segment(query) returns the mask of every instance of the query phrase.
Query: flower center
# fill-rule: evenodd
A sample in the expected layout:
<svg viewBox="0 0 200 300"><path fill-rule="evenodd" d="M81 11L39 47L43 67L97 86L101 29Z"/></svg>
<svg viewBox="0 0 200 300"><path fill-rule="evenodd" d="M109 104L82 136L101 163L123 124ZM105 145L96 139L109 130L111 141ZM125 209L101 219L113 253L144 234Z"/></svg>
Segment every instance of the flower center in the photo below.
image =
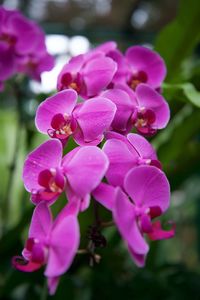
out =
<svg viewBox="0 0 200 300"><path fill-rule="evenodd" d="M61 194L64 189L66 180L64 176L60 170L59 169L51 168L52 169L48 169L42 170L39 174L38 179L38 183L41 187L41 189L35 190L32 191L32 200L35 202L46 200L48 201L53 199L60 194Z"/></svg>
<svg viewBox="0 0 200 300"><path fill-rule="evenodd" d="M137 86L141 83L146 83L148 79L148 78L147 74L143 71L139 71L138 73L133 74L127 82L127 83L132 90L135 90Z"/></svg>
<svg viewBox="0 0 200 300"><path fill-rule="evenodd" d="M49 128L48 133L51 138L65 139L72 135L76 128L76 123L73 117L65 113L64 115L60 114L56 114L52 119L51 124L52 129L50 129Z"/></svg>
<svg viewBox="0 0 200 300"><path fill-rule="evenodd" d="M77 73L74 77L73 75L69 73L65 73L65 75L64 73L61 79L61 90L68 88L74 89L77 93L80 93L82 85L80 77L79 73L78 75Z"/></svg>
<svg viewBox="0 0 200 300"><path fill-rule="evenodd" d="M5 33L0 36L0 40L6 42L11 46L15 44L16 42L16 37L13 36Z"/></svg>
<svg viewBox="0 0 200 300"><path fill-rule="evenodd" d="M139 133L149 136L154 134L156 133L156 129L154 128L152 128L152 126L156 120L156 116L154 112L150 109L143 108L139 108L137 112L134 113L132 121L133 121L133 124Z"/></svg>
<svg viewBox="0 0 200 300"><path fill-rule="evenodd" d="M26 242L25 248L23 252L27 259L33 262L38 263L44 264L46 262L48 255L48 251L47 247L37 239L35 238L29 238Z"/></svg>

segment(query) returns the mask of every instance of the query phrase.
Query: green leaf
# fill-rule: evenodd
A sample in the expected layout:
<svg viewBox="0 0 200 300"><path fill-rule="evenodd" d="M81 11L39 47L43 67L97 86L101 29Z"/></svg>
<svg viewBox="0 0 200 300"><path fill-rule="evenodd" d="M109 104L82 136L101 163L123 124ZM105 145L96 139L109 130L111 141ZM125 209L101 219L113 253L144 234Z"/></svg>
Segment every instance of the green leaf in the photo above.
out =
<svg viewBox="0 0 200 300"><path fill-rule="evenodd" d="M181 0L178 14L177 18L163 29L158 36L156 40L155 47L156 51L158 51L164 59L167 65L168 73L167 81L175 81L179 80L180 76L179 72L183 61L189 55L190 55L194 48L200 40L200 9L199 0Z"/></svg>
<svg viewBox="0 0 200 300"><path fill-rule="evenodd" d="M189 83L185 83L181 84L164 84L163 87L163 92L166 99L170 101L175 100L187 102L189 102L196 106L200 108L200 92L196 90L196 89L193 84Z"/></svg>

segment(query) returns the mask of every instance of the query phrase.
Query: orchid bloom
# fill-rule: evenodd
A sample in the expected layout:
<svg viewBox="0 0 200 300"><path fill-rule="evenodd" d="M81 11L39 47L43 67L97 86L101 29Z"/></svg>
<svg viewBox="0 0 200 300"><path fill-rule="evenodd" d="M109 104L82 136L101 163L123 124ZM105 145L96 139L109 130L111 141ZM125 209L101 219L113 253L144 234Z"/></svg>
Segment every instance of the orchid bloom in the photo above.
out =
<svg viewBox="0 0 200 300"><path fill-rule="evenodd" d="M168 181L164 173L153 166L141 166L131 170L125 177L124 185L125 193L119 187L116 194L116 198L113 210L113 214L116 225L123 238L126 242L130 253L137 266L141 267L144 266L146 256L149 250L149 247L144 237L145 233L151 240L151 236L153 240L170 238L174 236L174 227L167 232L162 229L159 220L152 224L152 219L160 215L166 211L169 206L170 194L170 189Z"/></svg>
<svg viewBox="0 0 200 300"><path fill-rule="evenodd" d="M76 199L82 203L80 209L83 210L89 205L90 192L97 187L107 170L108 166L108 159L102 150L94 146L77 147L62 158L62 144L59 140L53 139L44 143L28 155L23 168L23 179L26 190L31 193L31 199L34 204L37 204L44 200L49 204L54 203L61 193L65 190L69 201Z"/></svg>
<svg viewBox="0 0 200 300"><path fill-rule="evenodd" d="M129 88L129 90L135 91L136 87L142 83L144 83L150 86L154 89L159 89L166 75L166 67L164 61L159 54L152 50L142 46L133 46L128 48L124 56L122 55L120 51L116 50L112 51L109 55L111 57L117 62L119 71L116 72L116 75L113 81L114 84L120 82L125 85Z"/></svg>
<svg viewBox="0 0 200 300"><path fill-rule="evenodd" d="M35 23L33 21L29 20L18 11L16 10L8 10L1 6L0 7L0 78L1 86L3 81L7 80L17 72L24 73L33 78L40 81L40 76L43 71L47 71L51 70L54 65L54 60L52 56L48 54L46 49L45 42L45 36L43 32L39 26ZM31 36L31 42L29 41Z"/></svg>
<svg viewBox="0 0 200 300"><path fill-rule="evenodd" d="M119 132L123 134L127 134L134 126L139 133L147 136L155 134L159 128L160 129L165 128L169 120L170 116L170 112L168 104L162 96L152 88L146 84L140 84L136 89L134 93L130 95L130 93L125 86L118 85L118 88L111 89L104 92L100 95L109 99L115 103L117 110L115 116L111 125L111 129L115 131Z"/></svg>
<svg viewBox="0 0 200 300"><path fill-rule="evenodd" d="M161 169L161 165L158 159L155 151L151 144L143 137L137 134L130 133L126 137L116 133L109 132L106 136L108 140L106 142L103 147L103 150L107 156L109 160L109 167L105 175L109 183L114 186L118 186L123 187L125 175L133 168L142 165L153 165Z"/></svg>
<svg viewBox="0 0 200 300"><path fill-rule="evenodd" d="M48 206L42 201L35 209L32 218L29 230L28 239L22 252L22 257L18 256L13 258L13 264L15 268L21 271L28 272L36 271L44 265L47 265L44 274L48 279L48 283L50 294L54 294L60 277L63 274L69 269L78 249L80 238L79 226L77 218L77 208L70 205L62 210L65 210L59 214L53 222L51 212Z"/></svg>
<svg viewBox="0 0 200 300"><path fill-rule="evenodd" d="M107 87L112 80L115 73L117 69L117 64L110 58L105 56L105 52L107 51L106 46L104 50L104 48L95 51L93 50L86 54L82 54L75 57L70 60L63 68L58 76L58 80L57 87L59 91L69 88L75 89L77 93L86 99L99 95L99 93ZM112 45L110 46L107 47L113 47Z"/></svg>
<svg viewBox="0 0 200 300"><path fill-rule="evenodd" d="M111 123L115 115L116 107L114 103L104 97L98 97L92 98L88 101L77 104L78 95L74 90L70 89L59 92L41 103L36 112L36 126L39 131L48 135L52 138L56 138L61 140L65 144L71 134L75 141L80 145L97 145L102 141L104 132L109 129Z"/></svg>

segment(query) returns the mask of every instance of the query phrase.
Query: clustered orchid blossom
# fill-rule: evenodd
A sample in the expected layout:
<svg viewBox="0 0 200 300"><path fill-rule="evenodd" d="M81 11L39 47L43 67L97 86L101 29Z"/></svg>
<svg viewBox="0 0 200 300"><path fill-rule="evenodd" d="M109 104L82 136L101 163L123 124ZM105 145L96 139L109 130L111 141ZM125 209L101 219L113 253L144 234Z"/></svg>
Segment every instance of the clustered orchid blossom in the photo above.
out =
<svg viewBox="0 0 200 300"><path fill-rule="evenodd" d="M167 125L170 115L168 104L161 94L161 86L166 74L166 70L164 62L158 54L147 48L140 46L129 47L124 56L119 50L115 42L108 42L84 54L79 55L73 58L64 66L59 75L57 84L58 92L41 103L36 112L35 124L39 132L48 135L49 139L28 155L25 161L23 171L23 179L26 190L30 193L32 202L36 205L32 218L27 241L21 256L13 257L13 264L19 271L32 272L46 265L44 274L47 278L50 295L55 293L60 276L68 270L76 254L79 250L80 238L78 215L89 207L91 200L96 205L101 204L112 213L114 222L126 244L132 258L138 267L143 267L149 250L148 240L157 240L170 238L174 236L174 226L169 230L162 229L161 222L154 219L165 213L170 203L170 186L154 149L144 136L151 136ZM98 260L94 249L105 243L101 234L101 219L94 224L90 226L90 242L85 250L91 258ZM63 208L54 220L51 215L51 206L59 197L62 193L66 194L67 200ZM68 151L68 140L72 138L77 145L72 151Z"/></svg>
<svg viewBox="0 0 200 300"><path fill-rule="evenodd" d="M35 80L40 81L40 76L42 72L51 70L54 65L54 61L53 57L49 54L47 52L45 44L45 36L43 32L39 26L35 22L31 21L24 16L17 10L8 10L1 6L0 7L0 92L4 87L4 82L10 78L17 73L22 73L27 75Z"/></svg>

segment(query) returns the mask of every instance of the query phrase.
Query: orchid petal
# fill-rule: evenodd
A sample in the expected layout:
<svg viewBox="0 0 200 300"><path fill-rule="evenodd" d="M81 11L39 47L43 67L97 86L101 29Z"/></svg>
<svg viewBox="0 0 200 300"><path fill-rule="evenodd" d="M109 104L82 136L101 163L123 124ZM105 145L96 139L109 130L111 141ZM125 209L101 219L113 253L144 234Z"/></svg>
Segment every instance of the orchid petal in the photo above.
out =
<svg viewBox="0 0 200 300"><path fill-rule="evenodd" d="M108 209L112 211L112 210L114 206L116 195L116 189L112 186L102 182L98 186L95 190L93 190L92 194L95 199L102 205Z"/></svg>
<svg viewBox="0 0 200 300"><path fill-rule="evenodd" d="M117 109L114 119L111 126L114 130L122 132L125 132L131 128L131 125L129 124L130 118L134 110L132 102L130 99L129 95L124 91L119 89L111 89L113 90L108 90L102 93L102 96L109 99L116 105Z"/></svg>
<svg viewBox="0 0 200 300"><path fill-rule="evenodd" d="M82 198L92 191L93 189L97 187L104 175L108 167L108 160L106 156L103 151L98 148L94 146L83 146L85 147L80 147L71 160L67 164L63 164L64 173L66 174L69 184L76 195L80 196Z"/></svg>
<svg viewBox="0 0 200 300"><path fill-rule="evenodd" d="M127 59L129 64L131 64L132 70L137 73L138 71L142 71L146 73L148 77L148 79L147 83L153 87L156 88L160 86L164 79L166 75L166 67L164 61L160 56L159 54L147 48L139 46L135 46L128 48L125 54L125 56Z"/></svg>
<svg viewBox="0 0 200 300"><path fill-rule="evenodd" d="M43 202L41 202L35 209L32 216L31 224L29 230L29 238L36 238L40 240L40 242L45 239L48 235L51 229L52 221L52 215L50 210L48 206Z"/></svg>
<svg viewBox="0 0 200 300"><path fill-rule="evenodd" d="M110 139L104 144L103 149L109 160L109 166L108 170L106 174L106 177L110 184L116 186L123 186L124 178L127 173L129 170L137 165L138 153L133 149L132 153L130 151L126 144L120 140L114 139Z"/></svg>
<svg viewBox="0 0 200 300"><path fill-rule="evenodd" d="M23 171L23 179L26 190L30 192L40 189L41 187L38 183L38 176L41 171L47 169L60 167L61 162L62 158L62 146L61 141L53 139L55 140L50 140L44 143L37 148L28 155L25 161Z"/></svg>
<svg viewBox="0 0 200 300"><path fill-rule="evenodd" d="M116 111L116 107L114 103L107 99L102 97L97 97L95 98L89 99L88 101L84 102L84 103L78 111L76 118L84 137L83 144L89 143L94 141L98 139L102 140L103 134L109 127L114 117ZM76 136L74 135L75 140L76 140Z"/></svg>
<svg viewBox="0 0 200 300"><path fill-rule="evenodd" d="M47 134L49 129L52 128L51 123L53 117L57 114L62 114L62 115L66 114L71 115L72 112L76 104L77 100L77 94L74 90L70 89L59 92L48 98L40 104L37 110L36 115L35 123L38 130L43 133Z"/></svg>
<svg viewBox="0 0 200 300"><path fill-rule="evenodd" d="M45 272L45 276L50 277L56 277L61 275L67 271L71 264L75 256L79 246L80 236L79 227L78 222L76 217L70 215L57 224L54 228L51 234L48 262Z"/></svg>
<svg viewBox="0 0 200 300"><path fill-rule="evenodd" d="M102 90L106 88L111 81L116 71L117 67L116 63L111 59L107 57L103 57L101 58L97 58L93 59L87 63L82 72L83 77L86 85L87 93L88 97L90 97L98 95Z"/></svg>
<svg viewBox="0 0 200 300"><path fill-rule="evenodd" d="M160 207L162 212L166 211L169 206L170 196L170 187L167 179L164 173L159 169L153 166L140 166L133 169L128 172L124 181L124 187L126 191L130 196L134 202L137 206L156 207Z"/></svg>
<svg viewBox="0 0 200 300"><path fill-rule="evenodd" d="M152 110L155 114L156 118L155 122L151 126L156 129L160 129L164 128L167 124L169 120L170 116L170 112L168 103L165 100L160 94L147 85L145 84L140 84L136 89L136 94L139 105L141 107Z"/></svg>
<svg viewBox="0 0 200 300"><path fill-rule="evenodd" d="M146 255L149 249L149 247L142 235L138 227L135 212L134 206L129 200L126 194L119 188L118 188L116 196L116 200L115 205L113 209L113 214L115 222L122 236L126 241L131 249L137 254L142 255Z"/></svg>

